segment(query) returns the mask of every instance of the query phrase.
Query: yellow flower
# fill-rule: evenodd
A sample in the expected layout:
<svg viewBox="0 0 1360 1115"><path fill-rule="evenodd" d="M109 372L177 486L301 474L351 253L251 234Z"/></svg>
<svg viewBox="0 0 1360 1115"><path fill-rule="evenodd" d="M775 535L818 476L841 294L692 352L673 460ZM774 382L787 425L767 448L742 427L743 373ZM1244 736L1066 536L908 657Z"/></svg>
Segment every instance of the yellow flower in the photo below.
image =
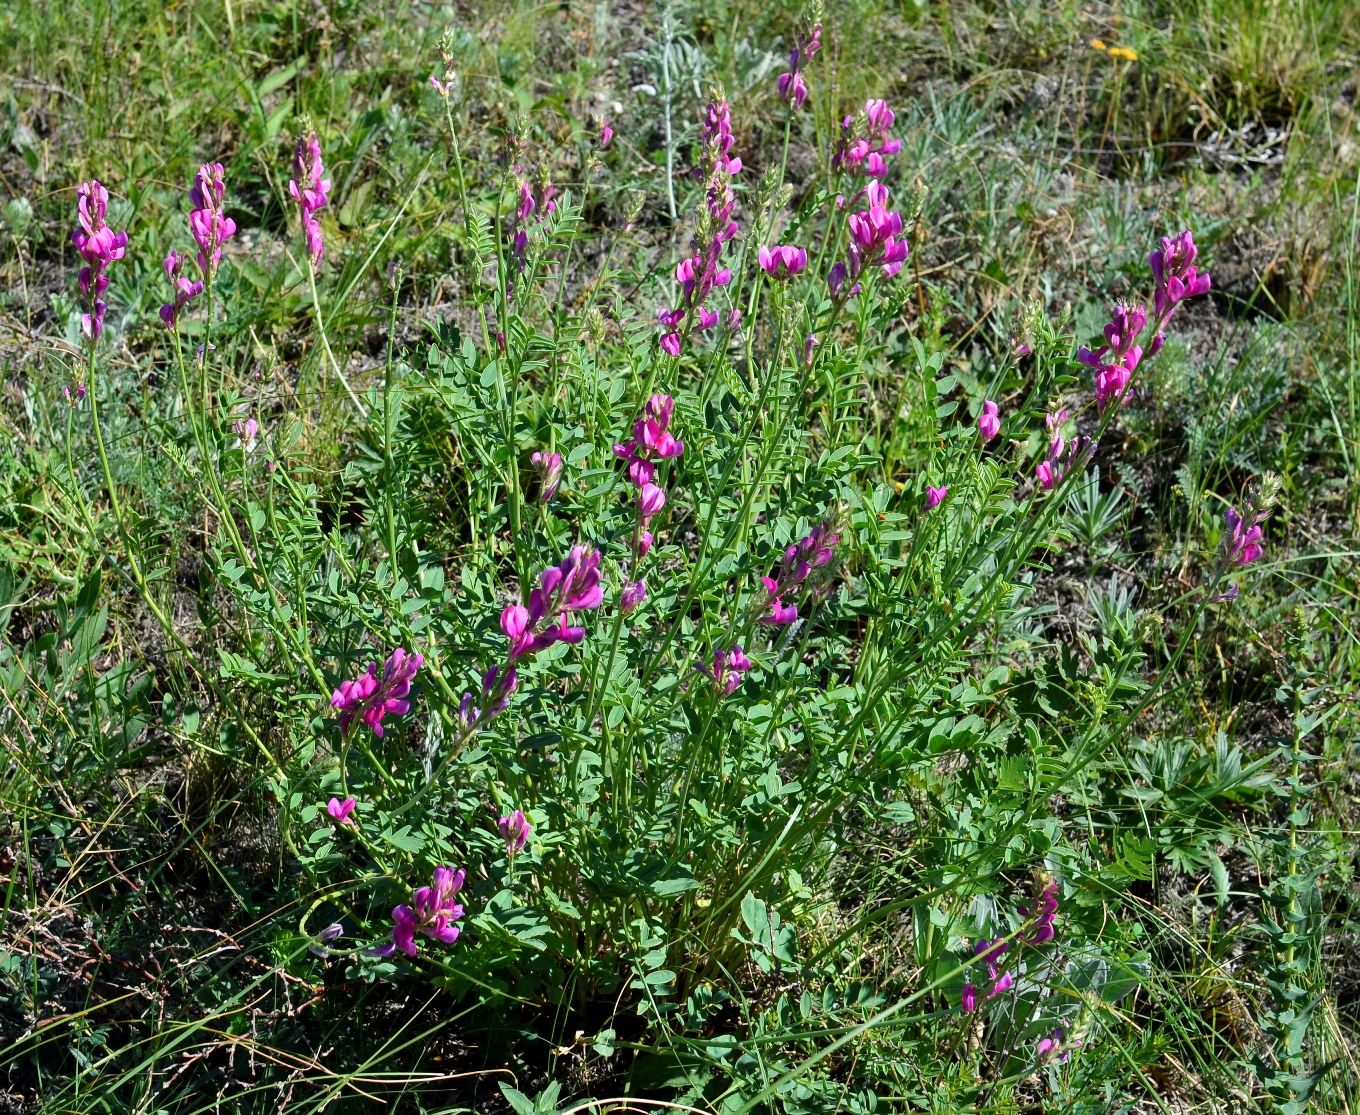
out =
<svg viewBox="0 0 1360 1115"><path fill-rule="evenodd" d="M1105 51L1107 47L1104 41L1098 38L1093 38L1090 42L1090 46L1094 49L1100 51Z"/></svg>
<svg viewBox="0 0 1360 1115"><path fill-rule="evenodd" d="M1138 54L1130 48L1120 47L1113 47L1108 50L1110 57L1124 60L1135 63L1138 59Z"/></svg>

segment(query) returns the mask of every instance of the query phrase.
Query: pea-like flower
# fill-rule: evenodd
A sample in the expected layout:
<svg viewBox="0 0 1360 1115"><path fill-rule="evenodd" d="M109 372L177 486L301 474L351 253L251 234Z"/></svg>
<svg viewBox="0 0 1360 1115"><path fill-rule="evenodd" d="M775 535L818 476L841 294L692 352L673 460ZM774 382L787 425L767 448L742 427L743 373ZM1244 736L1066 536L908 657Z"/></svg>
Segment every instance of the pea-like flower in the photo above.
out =
<svg viewBox="0 0 1360 1115"><path fill-rule="evenodd" d="M711 669L700 663L695 668L713 680L716 687L724 696L730 696L742 682L744 673L750 670L753 666L740 645L735 645L725 650L715 650Z"/></svg>
<svg viewBox="0 0 1360 1115"><path fill-rule="evenodd" d="M327 813L337 824L354 826L356 822L351 818L356 806L356 799L351 796L341 800L335 797L330 798L327 807Z"/></svg>
<svg viewBox="0 0 1360 1115"><path fill-rule="evenodd" d="M301 223L313 266L319 266L324 255L325 247L320 223L315 214L329 203L328 195L332 185L331 180L326 177L319 140L314 130L310 131L298 138L294 159L294 177L289 184L290 194L299 206Z"/></svg>
<svg viewBox="0 0 1360 1115"><path fill-rule="evenodd" d="M1211 279L1208 273L1200 274L1195 266L1197 251L1191 231L1187 229L1173 237L1161 237L1159 248L1150 254L1149 261L1156 283L1154 298L1154 310L1159 321L1167 318L1181 301L1210 292Z"/></svg>
<svg viewBox="0 0 1360 1115"><path fill-rule="evenodd" d="M92 346L97 342L102 332L107 306L104 297L110 281L106 273L109 264L124 257L128 241L127 232L116 232L107 225L108 191L96 180L91 180L77 187L77 226L72 233L72 243L77 253L86 264L78 273L78 285L87 308L82 317L82 332Z"/></svg>
<svg viewBox="0 0 1360 1115"><path fill-rule="evenodd" d="M794 245L777 245L772 247L760 247L758 254L758 261L761 268L768 274L777 279L785 279L801 273L807 267L808 257L805 249Z"/></svg>
<svg viewBox="0 0 1360 1115"><path fill-rule="evenodd" d="M526 844L532 831L532 825L521 810L515 810L512 814L499 817L498 828L506 847L507 855L512 858L522 851Z"/></svg>
<svg viewBox="0 0 1360 1115"><path fill-rule="evenodd" d="M421 935L451 946L458 938L461 929L456 923L463 917L464 907L453 900L465 882L465 870L441 866L434 869L431 886L418 888L413 894L411 904L397 906L392 910L393 927L390 942L371 951L372 956L391 957L399 949L412 959L417 956L416 935Z"/></svg>
<svg viewBox="0 0 1360 1115"><path fill-rule="evenodd" d="M935 486L927 485L926 493L925 506L926 510L931 510L938 506L946 497L948 490L947 486Z"/></svg>
<svg viewBox="0 0 1360 1115"><path fill-rule="evenodd" d="M540 487L539 502L545 504L551 502L559 486L563 465L563 458L559 453L536 451L531 454L531 463L540 475Z"/></svg>
<svg viewBox="0 0 1360 1115"><path fill-rule="evenodd" d="M1224 558L1228 563L1245 566L1258 559L1264 554L1263 541L1263 529L1258 519L1248 522L1232 507L1228 507L1224 513L1225 529L1222 547Z"/></svg>
<svg viewBox="0 0 1360 1115"><path fill-rule="evenodd" d="M647 589L645 578L626 584L620 595L619 603L621 611L625 614L630 613L646 599Z"/></svg>
<svg viewBox="0 0 1360 1115"><path fill-rule="evenodd" d="M600 554L586 547L576 546L559 565L550 567L540 575L540 585L531 591L528 604L511 604L501 611L500 625L510 644L508 662L513 663L526 656L542 650L559 641L578 643L584 638L585 628L567 624L570 613L598 608L603 599L603 589L599 572Z"/></svg>
<svg viewBox="0 0 1360 1115"><path fill-rule="evenodd" d="M808 88L802 72L802 65L817 52L821 45L822 23L816 22L811 25L790 54L789 70L779 75L777 85L779 96L796 110L801 109L808 95Z"/></svg>
<svg viewBox="0 0 1360 1115"><path fill-rule="evenodd" d="M999 406L993 401L989 399L984 401L982 411L977 421L977 426L984 443L988 442L997 437L1000 431Z"/></svg>
<svg viewBox="0 0 1360 1115"><path fill-rule="evenodd" d="M339 721L342 733L347 733L356 718L360 718L381 738L384 734L383 720L388 715L404 715L409 712L411 703L408 698L415 676L423 662L423 655L409 654L404 648L397 648L389 655L379 675L377 662L370 663L367 673L354 680L343 682L333 693L331 704L339 713Z"/></svg>
<svg viewBox="0 0 1360 1115"><path fill-rule="evenodd" d="M198 248L197 262L204 279L210 281L215 275L220 265L223 244L233 236L237 228L236 222L225 214L225 186L224 167L220 162L201 165L189 192L190 201L193 206L189 218L191 231Z"/></svg>
<svg viewBox="0 0 1360 1115"><path fill-rule="evenodd" d="M895 122L895 115L884 99L872 99L866 102L860 122L853 115L843 118L841 147L833 158L833 166L858 174L864 174L874 178L884 177L887 169L886 157L898 153L902 146L901 141L890 137L888 132Z"/></svg>
<svg viewBox="0 0 1360 1115"><path fill-rule="evenodd" d="M164 271L172 286L174 293L173 300L161 306L158 314L169 329L176 329L180 315L189 302L201 294L204 289L204 283L201 279L195 280L182 273L188 257L171 249L163 263Z"/></svg>

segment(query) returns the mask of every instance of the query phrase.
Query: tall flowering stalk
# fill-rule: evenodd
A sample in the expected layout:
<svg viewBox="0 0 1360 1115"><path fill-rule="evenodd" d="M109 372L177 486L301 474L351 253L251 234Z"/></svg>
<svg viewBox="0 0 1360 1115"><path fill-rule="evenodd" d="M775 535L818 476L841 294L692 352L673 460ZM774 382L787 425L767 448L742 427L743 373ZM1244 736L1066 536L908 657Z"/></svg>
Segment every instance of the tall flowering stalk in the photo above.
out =
<svg viewBox="0 0 1360 1115"><path fill-rule="evenodd" d="M820 591L840 538L834 530L831 520L827 518L799 542L787 547L780 567L774 576L762 576L766 597L759 622L774 626L786 626L795 622L799 614L797 604L785 603L784 597L809 588L815 593Z"/></svg>
<svg viewBox="0 0 1360 1115"><path fill-rule="evenodd" d="M480 697L469 692L462 697L459 714L466 733L504 711L518 686L516 663L558 642L578 644L585 638L585 628L570 622L573 614L598 608L603 600L599 553L589 547L575 546L560 563L543 571L538 586L531 590L527 603L513 604L502 609L500 627L508 642L506 660L483 673Z"/></svg>
<svg viewBox="0 0 1360 1115"><path fill-rule="evenodd" d="M389 715L405 715L410 709L409 695L416 675L424 660L421 654L410 654L403 648L397 648L389 655L380 674L377 662L371 662L366 673L353 680L343 682L333 693L330 705L337 710L342 733L347 735L354 720L361 719L379 738L384 735L383 719Z"/></svg>
<svg viewBox="0 0 1360 1115"><path fill-rule="evenodd" d="M301 226L313 267L319 266L325 254L325 246L321 226L316 214L329 204L329 193L333 183L326 175L319 138L314 130L309 130L297 140L293 161L294 176L289 183L289 193L298 204Z"/></svg>
<svg viewBox="0 0 1360 1115"><path fill-rule="evenodd" d="M82 331L92 351L102 333L107 307L104 297L109 284L107 269L110 264L124 257L128 241L126 231L115 232L107 223L108 191L98 180L91 180L77 187L77 226L72 233L72 245L85 264L78 274L78 286L85 301L86 311L82 316Z"/></svg>
<svg viewBox="0 0 1360 1115"><path fill-rule="evenodd" d="M369 952L373 956L392 957L399 949L412 959L418 955L417 934L451 946L460 936L460 926L456 923L463 918L464 907L453 900L464 885L466 874L464 870L441 866L434 868L431 885L418 888L413 892L410 904L399 905L392 910L393 927L390 942Z"/></svg>
<svg viewBox="0 0 1360 1115"><path fill-rule="evenodd" d="M300 221L308 254L308 280L318 332L332 370L360 414L366 414L366 408L353 389L336 360L330 346L321 312L316 282L316 271L325 255L325 243L320 221L315 214L328 205L332 181L326 174L319 138L314 130L309 129L298 136L294 153L293 166L294 176L289 183L289 194L298 205Z"/></svg>
<svg viewBox="0 0 1360 1115"><path fill-rule="evenodd" d="M847 262L838 261L828 273L828 284L832 297L840 304L861 290L860 277L869 266L880 266L884 277L891 278L898 274L909 253L909 247L905 239L899 239L903 230L903 220L901 214L889 208L887 188L880 182L872 181L861 191L867 207L851 214L848 220L850 243Z"/></svg>
<svg viewBox="0 0 1360 1115"><path fill-rule="evenodd" d="M1154 279L1153 315L1151 329L1145 305L1117 303L1103 332L1106 344L1093 348L1082 346L1078 353L1078 361L1093 370L1095 399L1099 409L1104 410L1114 402L1127 403L1130 383L1142 360L1156 355L1165 341L1164 327L1182 301L1207 293L1211 288L1210 275L1199 272L1195 264L1197 250L1190 230L1185 230L1175 236L1162 238L1158 249L1149 254L1149 263ZM1151 332L1146 347L1138 343L1145 332Z"/></svg>
<svg viewBox="0 0 1360 1115"><path fill-rule="evenodd" d="M833 167L857 175L864 175L876 179L881 178L887 173L887 158L900 152L903 143L888 134L895 122L895 114L884 99L872 99L866 102L862 115L845 115L841 125L842 135L840 148L833 157Z"/></svg>
<svg viewBox="0 0 1360 1115"><path fill-rule="evenodd" d="M188 257L173 250L165 258L163 267L173 291L172 300L160 308L159 316L171 330L177 329L180 316L190 301L198 297L213 280L220 266L223 246L236 232L236 222L225 213L225 172L221 162L201 165L188 192L192 208L189 215L190 230L198 250L196 255L199 277L194 280L184 273Z"/></svg>
<svg viewBox="0 0 1360 1115"><path fill-rule="evenodd" d="M810 24L791 53L789 61L789 70L780 74L777 80L777 87L780 97L796 111L802 108L808 95L808 89L802 70L806 62L811 59L821 46L822 25L819 20Z"/></svg>
<svg viewBox="0 0 1360 1115"><path fill-rule="evenodd" d="M704 161L706 206L693 239L691 254L676 265L675 278L680 287L680 299L678 305L660 310L658 319L664 331L660 339L661 349L677 358L691 332L711 329L718 324L719 314L705 305L713 289L730 284L733 272L722 264L723 248L737 235L738 225L733 218L735 199L730 180L742 169L741 159L731 154L734 141L731 129L731 109L725 101L714 101L707 105L701 139Z"/></svg>

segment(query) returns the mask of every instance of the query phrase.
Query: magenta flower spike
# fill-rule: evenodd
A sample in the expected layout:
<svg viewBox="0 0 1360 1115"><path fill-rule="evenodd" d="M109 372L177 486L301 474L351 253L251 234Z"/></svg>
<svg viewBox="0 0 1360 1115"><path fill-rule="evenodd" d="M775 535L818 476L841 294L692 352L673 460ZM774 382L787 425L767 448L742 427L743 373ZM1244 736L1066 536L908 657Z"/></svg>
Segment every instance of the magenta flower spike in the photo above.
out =
<svg viewBox="0 0 1360 1115"><path fill-rule="evenodd" d="M1263 530L1258 521L1247 524L1234 507L1228 507L1224 514L1226 532L1224 536L1222 549L1225 558L1229 563L1244 566L1257 560L1264 554L1263 539Z"/></svg>
<svg viewBox="0 0 1360 1115"><path fill-rule="evenodd" d="M976 423L984 444L997 437L1000 431L999 406L993 401L989 399L984 401L982 411Z"/></svg>
<svg viewBox="0 0 1360 1115"><path fill-rule="evenodd" d="M721 320L719 314L705 305L714 288L728 285L732 278L731 269L721 265L722 248L737 234L738 226L734 219L735 199L730 179L742 169L741 159L730 154L735 141L731 129L730 106L725 102L712 102L706 106L701 141L705 171L707 216L691 242L691 254L675 266L675 278L681 294L678 306L660 309L657 316L662 329L659 345L668 355L679 357L686 335L711 329Z"/></svg>
<svg viewBox="0 0 1360 1115"><path fill-rule="evenodd" d="M539 502L545 504L551 502L559 486L563 465L563 458L559 453L536 451L530 456L531 463L540 475L540 489Z"/></svg>
<svg viewBox="0 0 1360 1115"><path fill-rule="evenodd" d="M531 591L528 605L515 604L506 607L501 614L500 625L510 644L508 660L512 664L522 658L547 648L556 642L578 643L586 636L584 627L567 625L570 613L598 608L603 599L603 589L599 572L600 556L598 552L579 546L573 548L560 565L550 567L541 574L539 586ZM508 699L509 692L500 693L492 688L492 680L484 684L484 699ZM471 706L471 695L464 698L465 710ZM510 684L507 679L500 687Z"/></svg>
<svg viewBox="0 0 1360 1115"><path fill-rule="evenodd" d="M802 108L808 95L808 88L802 72L802 65L820 49L821 43L822 24L817 22L809 26L790 55L788 71L781 73L777 79L777 88L780 97L796 111Z"/></svg>
<svg viewBox="0 0 1360 1115"><path fill-rule="evenodd" d="M850 242L848 263L838 261L829 272L828 285L833 297L842 301L858 293L861 288L859 278L868 266L879 265L885 277L890 278L898 274L909 253L909 247L905 239L899 239L904 228L901 215L888 207L888 191L880 182L872 181L861 192L869 208L851 214L848 220Z"/></svg>
<svg viewBox="0 0 1360 1115"><path fill-rule="evenodd" d="M104 297L110 281L106 273L109 264L124 257L128 241L127 232L116 232L107 225L108 191L96 180L91 180L77 187L77 226L72 233L72 245L85 264L78 274L78 284L87 308L82 317L82 333L93 347L102 333L107 307Z"/></svg>
<svg viewBox="0 0 1360 1115"><path fill-rule="evenodd" d="M925 507L928 510L932 510L944 501L948 491L947 485L938 487L928 485L926 490Z"/></svg>
<svg viewBox="0 0 1360 1115"><path fill-rule="evenodd" d="M763 247L759 249L758 260L760 267L768 274L777 279L787 279L802 272L806 268L808 260L806 249L792 245L779 245L772 247Z"/></svg>
<svg viewBox="0 0 1360 1115"><path fill-rule="evenodd" d="M301 223L313 266L319 266L325 251L324 240L320 224L315 214L329 203L328 194L332 186L331 180L326 177L319 140L314 130L298 138L294 159L294 177L289 184L290 195L299 205Z"/></svg>
<svg viewBox="0 0 1360 1115"><path fill-rule="evenodd" d="M410 709L409 693L416 674L423 662L423 655L409 654L402 648L396 648L387 659L379 676L377 662L371 662L366 674L354 680L343 682L333 693L331 704L337 710L342 733L347 733L356 718L360 718L379 738L384 735L383 719L388 715L405 715Z"/></svg>
<svg viewBox="0 0 1360 1115"><path fill-rule="evenodd" d="M1173 237L1163 237L1157 250L1150 254L1149 261L1155 280L1154 311L1159 322L1167 319L1181 301L1207 293L1211 288L1211 279L1207 273L1200 274L1194 265L1197 255L1197 250L1190 230L1185 230Z"/></svg>
<svg viewBox="0 0 1360 1115"><path fill-rule="evenodd" d="M696 664L696 669L712 679L717 689L725 696L730 696L741 684L744 673L750 670L753 665L745 655L740 645L735 645L726 650L715 650L713 656L713 664L711 669L701 664Z"/></svg>
<svg viewBox="0 0 1360 1115"><path fill-rule="evenodd" d="M899 152L902 146L901 141L890 137L888 132L895 122L895 115L884 99L872 99L866 102L863 115L865 128L862 134L857 134L856 117L848 116L843 119L841 147L832 160L835 168L880 179L886 174L887 167L886 158Z"/></svg>
<svg viewBox="0 0 1360 1115"><path fill-rule="evenodd" d="M760 619L761 623L776 626L786 626L795 622L798 616L797 605L785 604L782 599L782 588L776 580L768 576L763 576L762 581L768 596L769 612Z"/></svg>
<svg viewBox="0 0 1360 1115"><path fill-rule="evenodd" d="M1143 349L1137 342L1147 323L1146 311L1141 307L1122 304L1116 305L1104 330L1106 344L1093 349L1082 345L1078 352L1078 361L1095 371L1094 383L1097 405L1102 410L1115 400L1126 402L1128 386L1143 356Z"/></svg>
<svg viewBox="0 0 1360 1115"><path fill-rule="evenodd" d="M1041 890L1034 907L1034 931L1026 939L1030 944L1037 945L1052 941L1055 936L1055 919L1059 909L1059 886L1057 880L1049 880ZM1022 916L1031 917L1031 907L1021 906L1017 909Z"/></svg>
<svg viewBox="0 0 1360 1115"><path fill-rule="evenodd" d="M346 798L342 801L334 797L330 798L327 807L327 813L337 824L354 826L356 822L351 818L356 806L356 799L352 796Z"/></svg>
<svg viewBox="0 0 1360 1115"><path fill-rule="evenodd" d="M645 579L640 579L625 586L620 596L620 609L625 614L630 613L645 600L647 591Z"/></svg>
<svg viewBox="0 0 1360 1115"><path fill-rule="evenodd" d="M220 162L201 165L188 193L192 207L189 218L191 231L198 248L197 261L204 281L211 281L220 266L223 244L233 236L237 227L233 219L225 215L225 191L224 168Z"/></svg>
<svg viewBox="0 0 1360 1115"><path fill-rule="evenodd" d="M517 810L512 813L499 818L498 827L502 838L506 846L507 855L513 859L525 846L532 831L532 825L521 810Z"/></svg>
<svg viewBox="0 0 1360 1115"><path fill-rule="evenodd" d="M389 957L399 950L414 959L418 952L415 938L418 934L451 946L458 938L461 929L456 923L463 917L464 907L453 900L465 882L465 871L442 866L434 869L431 886L418 888L413 894L411 904L396 906L392 912L393 926L390 943L371 950L371 955Z"/></svg>
<svg viewBox="0 0 1360 1115"><path fill-rule="evenodd" d="M171 250L164 261L163 267L174 291L173 301L161 306L159 315L168 328L174 330L177 326L179 316L190 301L202 293L204 286L203 280L192 280L182 273L188 257Z"/></svg>

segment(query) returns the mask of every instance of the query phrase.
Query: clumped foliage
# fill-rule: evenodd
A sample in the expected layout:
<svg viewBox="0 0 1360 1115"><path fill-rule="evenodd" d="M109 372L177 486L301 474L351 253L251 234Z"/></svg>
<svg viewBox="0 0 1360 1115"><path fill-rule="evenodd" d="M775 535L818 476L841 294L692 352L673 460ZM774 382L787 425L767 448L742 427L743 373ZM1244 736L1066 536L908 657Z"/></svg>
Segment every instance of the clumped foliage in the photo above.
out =
<svg viewBox="0 0 1360 1115"><path fill-rule="evenodd" d="M715 1111L726 1112L1349 1110L1356 1102L1355 754L1360 307L1352 246L1360 219L1348 6L1227 4L794 9L746 5L568 8L489 4L447 30L352 3L168 11L135 1L86 13L25 2L0 13L0 61L21 74L0 117L6 377L0 547L0 864L0 1111Z"/></svg>

